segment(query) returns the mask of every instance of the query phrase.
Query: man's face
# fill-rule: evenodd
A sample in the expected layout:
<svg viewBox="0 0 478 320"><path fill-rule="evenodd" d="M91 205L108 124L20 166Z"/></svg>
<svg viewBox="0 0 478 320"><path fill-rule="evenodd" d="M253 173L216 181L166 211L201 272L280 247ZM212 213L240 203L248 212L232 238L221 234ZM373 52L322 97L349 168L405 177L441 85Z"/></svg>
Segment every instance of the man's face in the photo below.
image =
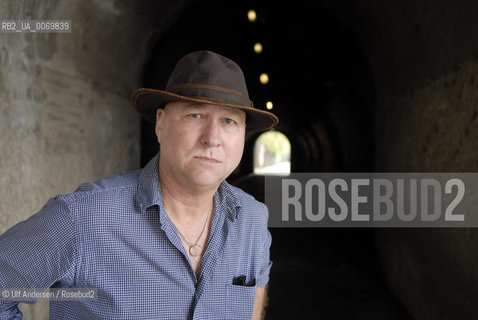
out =
<svg viewBox="0 0 478 320"><path fill-rule="evenodd" d="M156 134L161 145L160 166L160 174L166 175L176 183L197 187L216 188L238 165L242 157L244 146L246 123L245 125L246 116L244 111L238 109L214 105L183 102L174 102L166 105L165 109L158 109L156 120Z"/></svg>

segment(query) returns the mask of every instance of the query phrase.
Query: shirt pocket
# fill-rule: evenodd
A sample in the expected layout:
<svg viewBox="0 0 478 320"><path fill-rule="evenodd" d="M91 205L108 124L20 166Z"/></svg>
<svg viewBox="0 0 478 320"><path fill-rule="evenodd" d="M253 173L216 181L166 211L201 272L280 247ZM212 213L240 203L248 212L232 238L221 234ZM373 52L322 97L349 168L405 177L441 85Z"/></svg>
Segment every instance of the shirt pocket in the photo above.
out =
<svg viewBox="0 0 478 320"><path fill-rule="evenodd" d="M256 286L249 286L233 285L231 284L226 286L226 307L228 318L226 319L251 319L252 317L255 298L256 292Z"/></svg>

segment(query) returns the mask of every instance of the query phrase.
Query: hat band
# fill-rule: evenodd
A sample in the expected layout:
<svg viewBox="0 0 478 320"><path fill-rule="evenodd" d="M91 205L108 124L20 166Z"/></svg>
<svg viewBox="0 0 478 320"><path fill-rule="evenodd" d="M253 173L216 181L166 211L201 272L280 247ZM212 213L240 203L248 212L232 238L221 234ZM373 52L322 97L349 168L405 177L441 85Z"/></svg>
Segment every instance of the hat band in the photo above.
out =
<svg viewBox="0 0 478 320"><path fill-rule="evenodd" d="M178 85L168 86L165 90L179 95L188 97L201 98L206 98L214 100L221 100L231 104L236 104L242 106L249 107L253 107L253 103L248 96L243 93L239 91L227 88L212 85L202 84L182 84Z"/></svg>

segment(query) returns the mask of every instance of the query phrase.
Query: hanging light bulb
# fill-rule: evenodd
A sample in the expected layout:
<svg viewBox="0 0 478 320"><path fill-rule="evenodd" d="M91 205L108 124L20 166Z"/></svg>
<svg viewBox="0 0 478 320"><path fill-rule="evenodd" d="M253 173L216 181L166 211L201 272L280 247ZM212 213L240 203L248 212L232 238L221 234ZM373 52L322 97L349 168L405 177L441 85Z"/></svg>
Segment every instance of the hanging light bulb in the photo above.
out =
<svg viewBox="0 0 478 320"><path fill-rule="evenodd" d="M268 110L272 110L273 108L273 103L271 101L267 101L266 103L266 107Z"/></svg>
<svg viewBox="0 0 478 320"><path fill-rule="evenodd" d="M257 19L257 15L255 11L255 10L250 9L247 13L248 19L251 23L254 23Z"/></svg>
<svg viewBox="0 0 478 320"><path fill-rule="evenodd" d="M263 47L261 43L258 42L254 44L254 52L258 54L259 54L263 51Z"/></svg>
<svg viewBox="0 0 478 320"><path fill-rule="evenodd" d="M259 78L261 84L265 84L264 85L268 83L269 81L269 77L267 73L262 73Z"/></svg>

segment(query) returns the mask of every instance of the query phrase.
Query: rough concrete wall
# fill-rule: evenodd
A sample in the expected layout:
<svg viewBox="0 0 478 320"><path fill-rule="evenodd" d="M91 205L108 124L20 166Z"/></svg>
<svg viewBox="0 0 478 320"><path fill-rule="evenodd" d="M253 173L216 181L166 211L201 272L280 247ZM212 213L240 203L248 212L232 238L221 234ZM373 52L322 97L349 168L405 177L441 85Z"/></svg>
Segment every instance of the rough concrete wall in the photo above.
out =
<svg viewBox="0 0 478 320"><path fill-rule="evenodd" d="M366 51L375 77L376 91L375 141L376 145L376 172L478 172L478 19L478 5L472 1L416 1L384 2L364 0L347 4L348 15L345 19L355 31ZM418 319L473 319L478 313L478 307L475 302L478 297L478 232L474 229L383 229L377 231L377 242L386 279L413 316Z"/></svg>
<svg viewBox="0 0 478 320"><path fill-rule="evenodd" d="M381 171L466 172L476 172L478 168L478 92L475 78L478 74L478 60L473 57L457 66L455 70L430 80L422 88L414 88L414 92L396 100L387 102L387 112L382 114L376 124L381 126L377 162ZM417 319L473 319L478 313L478 307L474 302L478 297L478 257L474 254L478 249L478 229L429 229L427 230L378 230L377 238L386 276L391 284Z"/></svg>
<svg viewBox="0 0 478 320"><path fill-rule="evenodd" d="M159 31L182 5L182 1L143 2L127 1L85 1L49 0L43 1L0 2L1 19L72 19L73 33L41 33L37 34L17 33L0 33L0 233L38 211L49 198L59 193L70 193L82 182L95 180L103 176L126 172L139 167L140 151L140 121L131 104L131 93L141 82L142 70L153 31ZM44 302L32 306L21 306L26 319L48 319L48 304Z"/></svg>

